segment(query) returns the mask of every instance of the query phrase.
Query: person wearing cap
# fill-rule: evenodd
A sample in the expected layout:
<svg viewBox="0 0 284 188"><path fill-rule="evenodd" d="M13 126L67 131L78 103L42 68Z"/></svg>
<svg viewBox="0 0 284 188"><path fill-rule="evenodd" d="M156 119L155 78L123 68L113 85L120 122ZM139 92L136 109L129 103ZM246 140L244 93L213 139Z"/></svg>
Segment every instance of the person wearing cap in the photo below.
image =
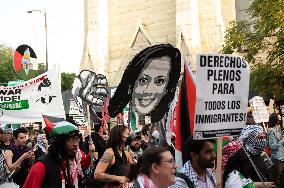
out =
<svg viewBox="0 0 284 188"><path fill-rule="evenodd" d="M49 121L48 118L44 118L49 133L50 141L50 145L48 149L48 153L40 157L32 167L24 184L23 188L57 188L61 187L70 188L76 187L76 188L81 186L80 181L81 183L83 163L86 163L86 159L90 162L90 158L83 155L82 154L79 149L79 132L78 127L71 123L66 121L62 121L55 123Z"/></svg>
<svg viewBox="0 0 284 188"><path fill-rule="evenodd" d="M137 134L133 134L130 139L129 148L129 152L132 157L132 159L133 163L137 163L139 156L141 156L143 151L141 148L141 145L139 141L141 138L141 136L140 135L136 133Z"/></svg>

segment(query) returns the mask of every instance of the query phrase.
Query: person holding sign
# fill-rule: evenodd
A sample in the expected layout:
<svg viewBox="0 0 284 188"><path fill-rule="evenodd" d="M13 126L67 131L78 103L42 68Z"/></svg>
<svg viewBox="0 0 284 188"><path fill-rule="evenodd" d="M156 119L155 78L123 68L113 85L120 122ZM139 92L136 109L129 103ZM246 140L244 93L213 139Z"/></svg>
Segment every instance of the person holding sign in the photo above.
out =
<svg viewBox="0 0 284 188"><path fill-rule="evenodd" d="M274 187L273 182L269 182L269 169L266 165L261 155L264 151L266 144L266 135L265 135L262 127L256 124L254 125L246 125L243 129L239 138L238 139L227 144L223 149L222 166L224 167L223 180L225 188L231 188L254 187L263 187L263 183L267 188ZM227 161L225 159L228 157Z"/></svg>

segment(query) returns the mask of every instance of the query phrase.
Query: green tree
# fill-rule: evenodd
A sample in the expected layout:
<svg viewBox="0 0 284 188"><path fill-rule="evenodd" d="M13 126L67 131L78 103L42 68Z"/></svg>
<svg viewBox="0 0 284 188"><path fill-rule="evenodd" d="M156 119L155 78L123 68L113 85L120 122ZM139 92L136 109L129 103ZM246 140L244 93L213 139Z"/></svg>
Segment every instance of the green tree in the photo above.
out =
<svg viewBox="0 0 284 188"><path fill-rule="evenodd" d="M16 75L13 68L13 52L14 50L10 47L6 46L8 45L1 44L0 47L0 83L5 85L7 82L12 80L16 80Z"/></svg>
<svg viewBox="0 0 284 188"><path fill-rule="evenodd" d="M67 73L63 72L62 74L61 72L61 90L64 91L68 91L69 89L69 92L72 88L73 83L76 76L76 74L74 73Z"/></svg>
<svg viewBox="0 0 284 188"><path fill-rule="evenodd" d="M284 0L251 0L250 5L247 11L250 21L241 21L237 22L235 21L231 23L229 28L226 32L224 44L221 51L223 53L241 53L251 65L251 81L250 85L251 89L262 94L269 94L277 99L284 94Z"/></svg>

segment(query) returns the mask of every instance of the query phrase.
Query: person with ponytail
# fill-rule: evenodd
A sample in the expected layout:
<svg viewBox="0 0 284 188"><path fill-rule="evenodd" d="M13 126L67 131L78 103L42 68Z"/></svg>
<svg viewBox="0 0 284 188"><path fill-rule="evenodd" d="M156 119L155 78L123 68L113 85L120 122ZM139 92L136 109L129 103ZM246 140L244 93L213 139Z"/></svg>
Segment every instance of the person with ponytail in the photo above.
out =
<svg viewBox="0 0 284 188"><path fill-rule="evenodd" d="M134 183L133 188L166 188L175 183L176 181L176 175L175 177L177 167L174 158L169 150L161 146L154 146L146 149L143 153L138 159L137 163L131 165L130 170L128 175L128 179Z"/></svg>

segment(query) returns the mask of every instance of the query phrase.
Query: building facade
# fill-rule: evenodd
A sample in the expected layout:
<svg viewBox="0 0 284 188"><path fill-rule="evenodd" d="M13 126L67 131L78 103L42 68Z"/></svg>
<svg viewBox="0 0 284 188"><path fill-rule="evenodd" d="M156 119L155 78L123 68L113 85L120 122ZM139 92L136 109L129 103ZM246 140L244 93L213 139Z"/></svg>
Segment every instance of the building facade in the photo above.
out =
<svg viewBox="0 0 284 188"><path fill-rule="evenodd" d="M233 1L219 0L85 0L85 30L84 49L80 69L87 69L106 75L110 86L115 86L119 83L124 70L135 54L144 48L154 44L165 43L169 43L179 48L185 61L189 63L194 70L195 68L195 58L197 53L218 53L223 40L225 31L231 21L235 20L237 15L236 6L237 2Z"/></svg>

